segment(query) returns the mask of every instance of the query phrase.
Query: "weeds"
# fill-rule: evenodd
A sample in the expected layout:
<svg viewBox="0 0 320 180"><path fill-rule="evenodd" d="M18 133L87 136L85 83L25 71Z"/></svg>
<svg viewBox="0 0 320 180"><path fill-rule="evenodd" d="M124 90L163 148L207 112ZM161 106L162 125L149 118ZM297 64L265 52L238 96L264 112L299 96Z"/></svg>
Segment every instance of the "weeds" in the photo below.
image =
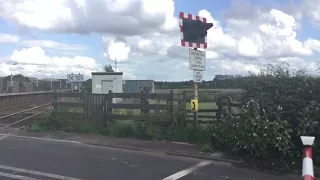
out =
<svg viewBox="0 0 320 180"><path fill-rule="evenodd" d="M203 152L213 152L213 148L211 144L207 143L206 144L202 144L200 148L200 151Z"/></svg>
<svg viewBox="0 0 320 180"><path fill-rule="evenodd" d="M36 124L32 124L29 130L34 132L47 131L55 131L60 130L64 131L81 133L90 134L97 134L114 137L125 138L132 138L148 140L166 140L184 142L192 143L196 143L200 145L205 152L212 151L210 130L211 129L209 125L203 125L198 127L195 132L192 125L174 127L174 128L162 126L158 124L135 121L115 121L108 123L107 128L90 124L74 126L75 125L69 125L67 121L62 121L47 114L44 119L44 120Z"/></svg>
<svg viewBox="0 0 320 180"><path fill-rule="evenodd" d="M40 132L45 130L43 129L37 124L32 124L31 127L31 131L36 132Z"/></svg>

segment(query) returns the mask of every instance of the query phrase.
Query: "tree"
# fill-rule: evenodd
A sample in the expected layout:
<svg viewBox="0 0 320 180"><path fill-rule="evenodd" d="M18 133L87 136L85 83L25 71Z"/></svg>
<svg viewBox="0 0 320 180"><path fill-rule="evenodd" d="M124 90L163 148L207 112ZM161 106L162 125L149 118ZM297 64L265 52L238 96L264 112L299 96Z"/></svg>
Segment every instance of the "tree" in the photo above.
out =
<svg viewBox="0 0 320 180"><path fill-rule="evenodd" d="M111 65L109 64L110 65L105 65L104 68L105 72L114 72L114 71Z"/></svg>
<svg viewBox="0 0 320 180"><path fill-rule="evenodd" d="M21 74L16 74L18 75L13 75L12 79L13 81L22 82L30 82L30 79L29 78L24 76ZM7 81L11 81L11 76L8 76L4 77L4 80Z"/></svg>
<svg viewBox="0 0 320 180"><path fill-rule="evenodd" d="M46 91L50 90L50 82L41 80L39 80L38 83L38 90L41 90Z"/></svg>
<svg viewBox="0 0 320 180"><path fill-rule="evenodd" d="M89 80L84 81L83 90L87 93L92 93L92 79L87 79Z"/></svg>

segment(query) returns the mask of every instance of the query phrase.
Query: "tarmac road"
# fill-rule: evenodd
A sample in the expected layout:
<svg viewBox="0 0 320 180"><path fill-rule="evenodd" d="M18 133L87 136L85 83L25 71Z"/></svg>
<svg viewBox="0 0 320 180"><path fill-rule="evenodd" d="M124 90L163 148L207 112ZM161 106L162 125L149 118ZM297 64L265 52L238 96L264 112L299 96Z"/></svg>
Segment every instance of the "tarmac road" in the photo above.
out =
<svg viewBox="0 0 320 180"><path fill-rule="evenodd" d="M48 180L58 179L83 180L124 180L128 179L133 180L172 180L176 179L189 180L281 180L288 180L301 179L300 176L291 175L283 176L277 176L259 173L254 171L235 167L228 163L206 161L196 159L135 151L113 148L90 145L68 141L57 141L46 139L41 139L13 136L0 136L0 179L6 179L10 180L14 179L27 180L41 179Z"/></svg>

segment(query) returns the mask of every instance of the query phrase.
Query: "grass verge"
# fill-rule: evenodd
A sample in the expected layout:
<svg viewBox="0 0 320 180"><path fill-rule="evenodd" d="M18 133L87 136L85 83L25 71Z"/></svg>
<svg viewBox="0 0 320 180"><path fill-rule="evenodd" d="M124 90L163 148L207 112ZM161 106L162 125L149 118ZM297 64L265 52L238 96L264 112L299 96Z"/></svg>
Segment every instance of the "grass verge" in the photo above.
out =
<svg viewBox="0 0 320 180"><path fill-rule="evenodd" d="M176 127L168 127L158 124L142 122L132 121L116 121L108 123L106 127L98 126L93 124L79 125L75 126L65 121L62 121L49 115L46 115L43 120L35 124L33 124L27 129L32 132L55 131L59 130L60 131L73 132L87 134L96 134L108 136L112 137L127 138L131 138L147 140L167 140L172 141L194 143L199 145L201 151L206 152L212 152L212 147L211 130L211 125L200 125L196 130L191 125Z"/></svg>

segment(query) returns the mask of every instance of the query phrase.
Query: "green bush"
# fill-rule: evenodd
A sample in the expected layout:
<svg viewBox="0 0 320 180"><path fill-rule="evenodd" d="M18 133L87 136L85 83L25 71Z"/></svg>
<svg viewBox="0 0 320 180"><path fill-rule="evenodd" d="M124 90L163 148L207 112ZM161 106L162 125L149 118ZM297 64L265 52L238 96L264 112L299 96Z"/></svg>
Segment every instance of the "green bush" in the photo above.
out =
<svg viewBox="0 0 320 180"><path fill-rule="evenodd" d="M112 135L118 137L132 137L133 133L133 128L131 124L127 122L123 121L116 121L116 122L109 124L108 127L111 136Z"/></svg>
<svg viewBox="0 0 320 180"><path fill-rule="evenodd" d="M266 70L262 70L260 74L256 75L252 75L246 78L244 89L239 99L245 105L236 116L226 111L221 120L213 130L214 136L214 148L231 151L231 153L256 157L263 158L291 159L298 162L301 158L302 150L300 135L316 135L316 140L319 132L318 124L320 116L320 79L307 74L302 70L292 70L285 63L280 65L269 65ZM315 158L316 161L320 160L320 153Z"/></svg>
<svg viewBox="0 0 320 180"><path fill-rule="evenodd" d="M133 131L132 137L134 138L143 139L149 139L151 138L147 132L147 124L143 122L133 122L131 123Z"/></svg>
<svg viewBox="0 0 320 180"><path fill-rule="evenodd" d="M34 132L39 132L44 131L44 129L38 126L40 125L36 124L32 124L31 127L31 131Z"/></svg>
<svg viewBox="0 0 320 180"><path fill-rule="evenodd" d="M152 139L159 140L163 140L165 137L164 133L165 135L165 133L161 128L160 126L154 125L147 125L146 130L147 137L151 138Z"/></svg>
<svg viewBox="0 0 320 180"><path fill-rule="evenodd" d="M280 158L289 157L293 157L290 153L293 148L293 145L290 134L292 131L290 125L286 120L281 120L278 114L276 119L269 119L270 116L262 109L263 114L260 114L259 102L251 100L246 105L239 114L235 115L225 113L215 128L213 136L214 136L215 144L222 149L238 155L245 155L253 157L265 158L276 157Z"/></svg>
<svg viewBox="0 0 320 180"><path fill-rule="evenodd" d="M200 151L203 152L213 152L213 149L211 144L209 143L205 143L207 144L202 144L200 147Z"/></svg>
<svg viewBox="0 0 320 180"><path fill-rule="evenodd" d="M59 130L63 127L66 127L65 122L60 120L57 118L51 115L53 114L49 113L44 115L43 121L40 121L37 125L42 129L48 131L52 131Z"/></svg>
<svg viewBox="0 0 320 180"><path fill-rule="evenodd" d="M101 132L102 132L96 125L90 124L85 125L79 126L74 128L74 131L80 133L95 134L97 134Z"/></svg>

